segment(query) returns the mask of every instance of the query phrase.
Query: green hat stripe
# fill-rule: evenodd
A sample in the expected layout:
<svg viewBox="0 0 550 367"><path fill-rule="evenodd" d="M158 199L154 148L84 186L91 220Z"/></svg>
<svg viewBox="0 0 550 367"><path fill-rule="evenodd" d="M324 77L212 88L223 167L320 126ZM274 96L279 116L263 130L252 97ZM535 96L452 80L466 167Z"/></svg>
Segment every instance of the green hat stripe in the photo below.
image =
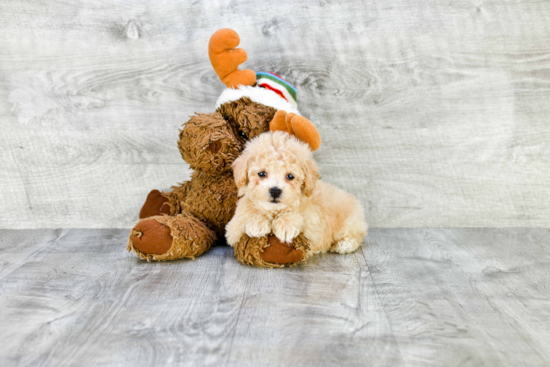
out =
<svg viewBox="0 0 550 367"><path fill-rule="evenodd" d="M262 74L261 77L262 78L268 79L284 87L296 102L297 100L297 96L295 90L289 86L285 84L281 83L281 80L272 76L268 74Z"/></svg>

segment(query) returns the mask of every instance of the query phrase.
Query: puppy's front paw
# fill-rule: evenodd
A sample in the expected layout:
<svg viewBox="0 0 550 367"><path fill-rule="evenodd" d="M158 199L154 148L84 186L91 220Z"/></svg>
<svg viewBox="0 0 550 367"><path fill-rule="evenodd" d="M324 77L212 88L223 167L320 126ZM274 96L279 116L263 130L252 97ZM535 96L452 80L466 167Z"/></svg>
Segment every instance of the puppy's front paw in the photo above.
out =
<svg viewBox="0 0 550 367"><path fill-rule="evenodd" d="M272 226L274 235L281 241L287 243L291 243L294 238L298 236L301 231L301 221L291 217L292 218L279 218L273 221Z"/></svg>
<svg viewBox="0 0 550 367"><path fill-rule="evenodd" d="M232 247L239 241L242 235L242 232L226 230L226 234L225 235L227 244Z"/></svg>
<svg viewBox="0 0 550 367"><path fill-rule="evenodd" d="M245 226L246 234L250 237L254 237L258 238L263 237L267 235L271 232L271 227L269 221L263 218L254 218L249 221Z"/></svg>

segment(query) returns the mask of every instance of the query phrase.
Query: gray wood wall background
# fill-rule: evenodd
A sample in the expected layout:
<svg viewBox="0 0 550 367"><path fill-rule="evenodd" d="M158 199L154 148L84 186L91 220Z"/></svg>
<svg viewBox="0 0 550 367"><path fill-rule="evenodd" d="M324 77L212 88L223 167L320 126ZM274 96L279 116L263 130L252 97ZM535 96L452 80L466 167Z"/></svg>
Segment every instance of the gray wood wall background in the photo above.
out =
<svg viewBox="0 0 550 367"><path fill-rule="evenodd" d="M550 216L550 0L463 0L279 1L275 3L251 0L227 1L142 0L0 1L0 228L87 227L131 227L148 190L163 189L188 178L190 172L176 148L178 129L193 112L210 112L223 87L208 62L207 45L210 35L220 27L237 29L249 57L246 67L278 73L298 87L300 111L319 126L324 145L316 155L326 180L357 194L364 204L369 223L375 227L447 226L452 227L548 226Z"/></svg>

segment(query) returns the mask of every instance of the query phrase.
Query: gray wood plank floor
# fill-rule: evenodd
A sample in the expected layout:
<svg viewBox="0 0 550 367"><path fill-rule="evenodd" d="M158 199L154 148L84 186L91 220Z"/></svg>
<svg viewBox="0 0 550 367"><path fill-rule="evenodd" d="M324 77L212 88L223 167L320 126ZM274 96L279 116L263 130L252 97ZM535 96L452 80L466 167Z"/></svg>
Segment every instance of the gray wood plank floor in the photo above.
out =
<svg viewBox="0 0 550 367"><path fill-rule="evenodd" d="M126 230L116 229L67 230L2 230L0 236L0 366L63 366L108 365L153 366L173 365L286 366L362 365L453 366L550 366L550 289L549 285L550 233L547 229L373 229L362 249L354 254L343 256L333 254L318 256L305 265L288 269L261 269L238 265L229 247L216 247L198 260L163 263L146 263L125 252Z"/></svg>

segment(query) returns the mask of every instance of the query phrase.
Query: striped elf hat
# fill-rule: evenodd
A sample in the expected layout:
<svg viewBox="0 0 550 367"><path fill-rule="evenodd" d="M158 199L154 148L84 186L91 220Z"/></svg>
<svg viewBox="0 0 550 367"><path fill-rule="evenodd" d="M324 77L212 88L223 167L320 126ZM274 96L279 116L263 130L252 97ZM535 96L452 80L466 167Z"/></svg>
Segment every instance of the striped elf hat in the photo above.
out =
<svg viewBox="0 0 550 367"><path fill-rule="evenodd" d="M278 110L284 110L290 113L300 114L297 108L297 91L295 87L283 79L279 75L269 72L256 72L256 85L252 86L248 85L240 85L235 88L228 88L224 90L218 99L216 104L216 108L227 102L234 101L246 96L250 98L252 101L272 107Z"/></svg>
<svg viewBox="0 0 550 367"><path fill-rule="evenodd" d="M256 72L256 84L259 86L273 91L286 100L294 106L294 108L297 108L297 91L294 86L283 79L278 75L274 73L268 72Z"/></svg>

